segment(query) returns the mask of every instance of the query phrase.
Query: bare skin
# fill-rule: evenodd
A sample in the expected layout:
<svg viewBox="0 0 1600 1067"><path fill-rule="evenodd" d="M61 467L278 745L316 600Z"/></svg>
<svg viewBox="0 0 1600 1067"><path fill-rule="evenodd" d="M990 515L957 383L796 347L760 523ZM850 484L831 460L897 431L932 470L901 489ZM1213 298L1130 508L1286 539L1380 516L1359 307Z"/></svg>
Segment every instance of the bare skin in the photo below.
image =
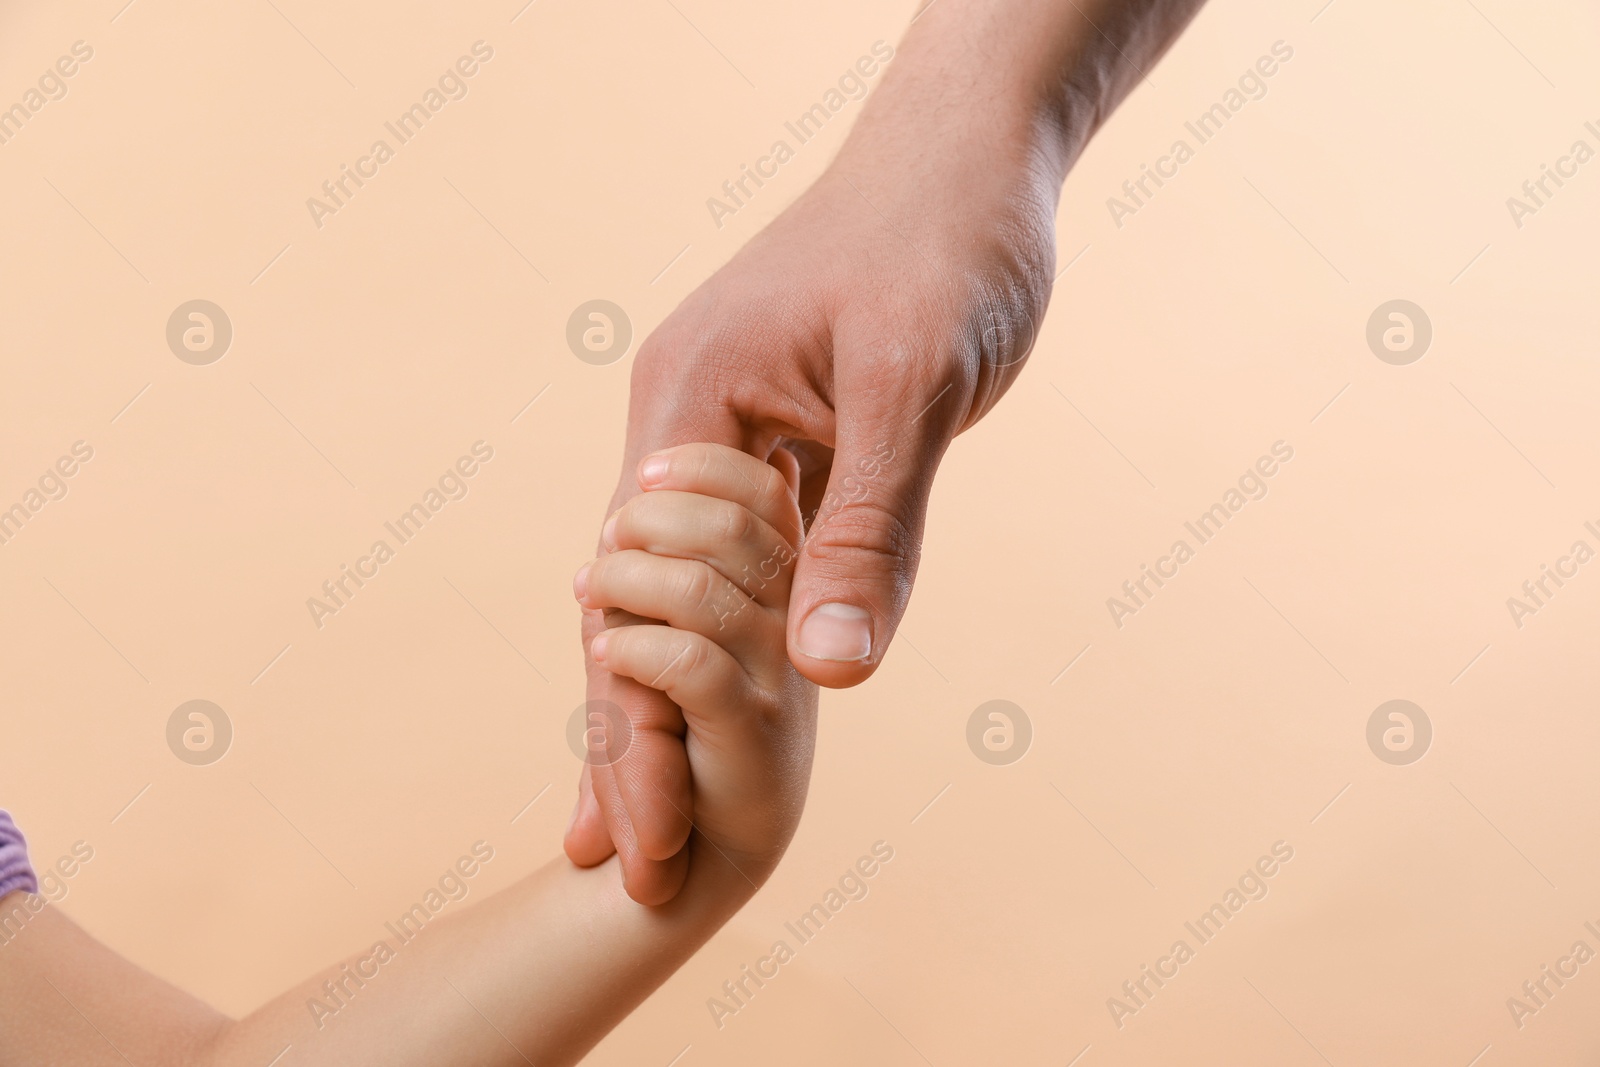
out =
<svg viewBox="0 0 1600 1067"><path fill-rule="evenodd" d="M343 962L368 977L358 986L337 963L235 1021L121 958L48 905L0 946L0 1067L146 1067L263 1067L292 1045L283 1062L306 1067L426 1067L462 1063L507 1067L575 1063L730 918L771 874L796 829L807 791L815 733L816 689L793 669L784 652L784 622L799 520L795 460L780 452L775 467L744 454L691 444L674 454L684 466L708 472L671 492L636 496L618 522L649 540L649 549L611 553L580 571L574 589L590 618L652 616L669 622L601 632L588 651L605 670L658 687L674 709L696 803L696 829L688 843L690 874L670 905L646 908L624 894L616 858L584 870L559 857L519 883L473 906L441 914L379 965L370 949ZM764 569L772 576L752 597L737 584L743 562L786 558ZM308 1009L329 981L343 984L347 1002L331 1018ZM24 904L21 893L0 900L0 916Z"/></svg>
<svg viewBox="0 0 1600 1067"><path fill-rule="evenodd" d="M794 204L682 303L643 344L634 364L626 453L613 511L647 486L639 466L650 454L688 440L715 441L763 458L782 441L802 458L802 500L811 519L795 575L785 643L796 670L820 686L845 687L863 682L880 664L910 597L934 472L951 440L990 411L1018 375L1046 310L1055 271L1055 213L1062 182L1090 137L1193 17L1203 0L935 0L918 15L834 164ZM669 737L675 713L655 694L589 663L589 696L613 701L654 737L620 765L583 780L565 848L575 863L594 864L619 854L629 895L646 904L670 900L689 872L685 843L694 811L681 747Z"/></svg>

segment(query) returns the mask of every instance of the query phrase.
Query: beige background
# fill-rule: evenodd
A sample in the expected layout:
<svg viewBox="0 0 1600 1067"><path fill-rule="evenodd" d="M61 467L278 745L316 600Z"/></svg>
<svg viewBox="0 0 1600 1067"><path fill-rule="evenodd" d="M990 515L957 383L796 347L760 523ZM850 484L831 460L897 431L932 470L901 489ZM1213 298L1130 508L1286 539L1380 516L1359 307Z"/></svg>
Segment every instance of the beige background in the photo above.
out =
<svg viewBox="0 0 1600 1067"><path fill-rule="evenodd" d="M1591 1064L1600 1053L1600 963L1591 963L1519 1031L1505 1002L1600 920L1594 649L1600 564L1590 564L1519 631L1504 602L1600 519L1594 248L1600 163L1591 163L1519 230L1505 201L1600 119L1591 5L1483 0L1217 0L1087 151L1061 201L1061 280L1031 365L996 416L961 440L940 473L920 581L899 641L870 685L825 696L812 804L785 866L757 900L592 1056L593 1064L1504 1064ZM583 689L569 576L586 556L617 470L630 361L590 367L565 347L567 315L592 297L623 305L639 338L819 173L861 106L856 102L720 231L704 202L879 39L899 39L910 5L832 1L761 9L717 0L331 7L298 1L109 0L0 8L0 102L9 105L80 38L95 55L0 153L4 223L0 506L10 506L80 438L95 457L0 553L5 734L0 783L42 866L84 839L96 856L71 882L66 911L121 952L235 1013L374 936L478 838L497 848L473 894L507 884L557 851L578 770L561 732ZM880 838L897 853L872 886L719 1032L705 1003ZM1295 459L1125 627L1114 627L1104 602L1280 438ZM480 438L496 458L321 631L304 603ZM1280 839L1295 859L1120 1032L1105 1002ZM479 38L495 58L319 231L304 203ZM1142 211L1116 228L1105 202L1280 39L1295 57ZM194 697L221 704L237 732L224 760L194 768L166 749L167 716ZM196 297L225 307L236 335L223 360L190 367L165 346L167 316ZM1036 734L1020 763L990 767L966 747L967 716L994 697L1022 705ZM1393 697L1418 702L1436 733L1421 762L1391 767L1366 747L1367 716ZM1400 297L1427 309L1433 347L1409 367L1380 363L1363 338L1372 309Z"/></svg>

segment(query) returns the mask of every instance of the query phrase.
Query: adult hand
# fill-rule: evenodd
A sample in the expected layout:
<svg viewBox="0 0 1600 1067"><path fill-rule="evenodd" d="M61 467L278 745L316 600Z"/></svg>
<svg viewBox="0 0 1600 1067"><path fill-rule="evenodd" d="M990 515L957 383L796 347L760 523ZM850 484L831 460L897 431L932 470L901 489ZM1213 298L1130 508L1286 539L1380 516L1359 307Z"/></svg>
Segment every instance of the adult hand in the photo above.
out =
<svg viewBox="0 0 1600 1067"><path fill-rule="evenodd" d="M624 474L612 502L613 511L657 477L645 458L664 448L699 441L728 445L764 459L783 441L804 458L802 496L810 520L796 567L787 631L790 659L801 674L823 686L850 686L867 678L882 660L910 596L934 471L950 440L991 408L1017 374L1047 301L1053 260L1053 191L1024 167L996 168L991 152L935 153L918 144L906 160L870 160L849 152L804 196L675 311L644 343L634 366ZM623 762L595 772L615 779L598 792L586 786L568 840L568 854L579 863L599 862L616 843L632 895L649 904L671 898L683 876L693 797L675 711L660 693L614 677L590 664L589 697L619 704L635 725L632 747Z"/></svg>
<svg viewBox="0 0 1600 1067"><path fill-rule="evenodd" d="M821 179L672 313L642 345L633 369L626 453L612 511L656 479L652 453L691 441L719 442L765 459L781 443L801 457L807 529L795 572L787 632L790 659L801 674L824 687L851 686L871 676L891 643L914 580L933 475L951 439L991 409L1019 373L1048 302L1055 264L1055 208L1062 178L1089 134L1137 75L1125 50L1152 59L1198 5L1198 0L947 0L926 10L838 157ZM618 703L636 726L628 758L604 770L600 789L586 775L567 838L568 855L584 866L619 852L631 896L648 904L670 899L683 879L694 799L675 710L659 693L615 679L589 662L589 696Z"/></svg>

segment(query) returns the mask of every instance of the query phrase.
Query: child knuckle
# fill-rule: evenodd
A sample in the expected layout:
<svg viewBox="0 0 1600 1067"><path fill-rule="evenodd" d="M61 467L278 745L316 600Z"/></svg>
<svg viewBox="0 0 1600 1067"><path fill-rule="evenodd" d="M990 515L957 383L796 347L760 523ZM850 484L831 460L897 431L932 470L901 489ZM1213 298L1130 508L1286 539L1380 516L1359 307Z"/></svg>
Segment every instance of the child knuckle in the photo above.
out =
<svg viewBox="0 0 1600 1067"><path fill-rule="evenodd" d="M722 541L732 544L742 544L751 539L755 531L755 517L745 508L736 504L729 504L721 510Z"/></svg>
<svg viewBox="0 0 1600 1067"><path fill-rule="evenodd" d="M704 564L696 563L684 569L680 580L679 599L684 603L696 606L710 606L712 585L710 567Z"/></svg>

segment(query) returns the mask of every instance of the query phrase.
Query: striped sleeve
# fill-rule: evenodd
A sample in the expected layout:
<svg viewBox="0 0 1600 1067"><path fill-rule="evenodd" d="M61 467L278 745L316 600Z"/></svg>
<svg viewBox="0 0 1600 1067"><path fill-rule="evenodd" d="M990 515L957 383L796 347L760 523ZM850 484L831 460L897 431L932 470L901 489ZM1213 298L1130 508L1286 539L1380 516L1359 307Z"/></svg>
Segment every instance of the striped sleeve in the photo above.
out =
<svg viewBox="0 0 1600 1067"><path fill-rule="evenodd" d="M18 890L35 894L38 889L37 880L28 858L25 840L7 812L0 810L0 898Z"/></svg>

